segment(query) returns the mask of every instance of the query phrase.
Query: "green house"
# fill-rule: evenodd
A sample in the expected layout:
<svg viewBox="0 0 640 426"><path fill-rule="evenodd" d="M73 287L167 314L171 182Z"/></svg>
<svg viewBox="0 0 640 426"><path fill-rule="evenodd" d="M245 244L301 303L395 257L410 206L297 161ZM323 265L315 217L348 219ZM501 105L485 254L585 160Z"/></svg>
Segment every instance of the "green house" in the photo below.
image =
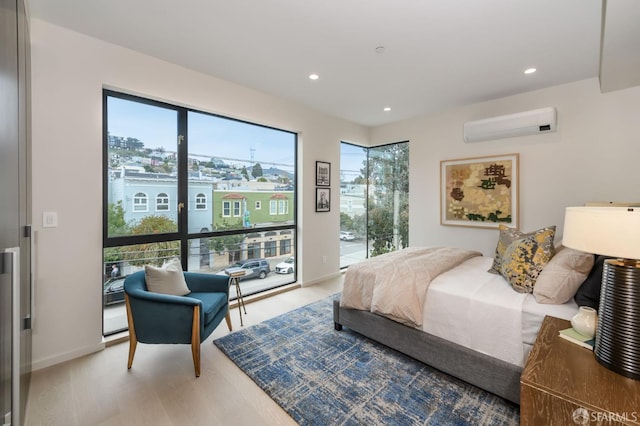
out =
<svg viewBox="0 0 640 426"><path fill-rule="evenodd" d="M244 228L252 228L258 226L266 226L293 223L294 213L293 209L294 203L294 191L263 191L241 190L214 190L212 195L213 203L213 215L212 222L215 228L221 228L235 223L239 220Z"/></svg>

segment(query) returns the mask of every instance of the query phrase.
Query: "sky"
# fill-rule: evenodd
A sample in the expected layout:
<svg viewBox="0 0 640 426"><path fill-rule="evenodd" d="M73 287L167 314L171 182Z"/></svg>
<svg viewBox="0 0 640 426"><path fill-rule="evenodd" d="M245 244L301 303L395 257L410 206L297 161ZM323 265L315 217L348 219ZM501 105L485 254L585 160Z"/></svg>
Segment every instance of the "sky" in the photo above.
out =
<svg viewBox="0 0 640 426"><path fill-rule="evenodd" d="M264 169L270 165L292 170L295 159L295 134L289 132L219 117L204 113L188 112L188 134L189 154L225 158L225 162L233 165L231 158L251 163L252 153L254 162L260 162ZM145 148L155 148L162 147L167 151L176 151L177 119L177 112L173 110L108 96L108 130L110 135L115 136L136 138L144 143ZM365 155L361 148L352 145L342 144L341 157L341 167L347 180L352 180L360 169Z"/></svg>

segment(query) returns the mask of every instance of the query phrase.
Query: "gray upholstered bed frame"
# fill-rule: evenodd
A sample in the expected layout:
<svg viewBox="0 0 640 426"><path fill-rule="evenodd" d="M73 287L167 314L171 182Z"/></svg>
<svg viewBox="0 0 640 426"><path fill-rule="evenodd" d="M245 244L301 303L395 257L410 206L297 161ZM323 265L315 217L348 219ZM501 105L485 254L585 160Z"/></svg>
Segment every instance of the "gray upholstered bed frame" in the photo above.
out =
<svg viewBox="0 0 640 426"><path fill-rule="evenodd" d="M520 378L523 368L472 350L416 329L409 327L370 312L340 307L339 300L335 300L333 308L335 330L341 330L343 326L405 354L439 370L515 403L520 404Z"/></svg>

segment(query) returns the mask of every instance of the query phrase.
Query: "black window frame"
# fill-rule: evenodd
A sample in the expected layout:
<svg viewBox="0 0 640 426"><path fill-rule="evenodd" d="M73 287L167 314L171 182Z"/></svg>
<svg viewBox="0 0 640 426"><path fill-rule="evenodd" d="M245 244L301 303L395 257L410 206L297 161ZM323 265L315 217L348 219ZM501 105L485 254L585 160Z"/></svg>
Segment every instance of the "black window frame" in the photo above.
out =
<svg viewBox="0 0 640 426"><path fill-rule="evenodd" d="M108 114L108 98L112 97L177 111L178 115L177 122L178 179L176 203L188 206L188 126L187 117L189 112L203 114L279 131L293 135L294 139L294 180L293 203L297 207L298 193L298 134L291 131L273 127L186 107L113 90L104 87L102 91L103 135L102 169L103 191L103 249L113 247L142 244L155 243L166 241L180 241L180 257L184 271L188 270L188 260L189 240L200 238L219 237L230 235L247 233L247 229L216 231L215 230L195 232L188 232L188 209L184 209L178 213L177 226L177 231L159 234L108 236L109 155ZM292 224L269 226L261 226L259 231L272 231L291 230L295 231L293 244L298 247L297 237L298 209L294 207ZM149 194L146 194L147 200L147 212L151 211ZM233 204L230 211L233 215Z"/></svg>

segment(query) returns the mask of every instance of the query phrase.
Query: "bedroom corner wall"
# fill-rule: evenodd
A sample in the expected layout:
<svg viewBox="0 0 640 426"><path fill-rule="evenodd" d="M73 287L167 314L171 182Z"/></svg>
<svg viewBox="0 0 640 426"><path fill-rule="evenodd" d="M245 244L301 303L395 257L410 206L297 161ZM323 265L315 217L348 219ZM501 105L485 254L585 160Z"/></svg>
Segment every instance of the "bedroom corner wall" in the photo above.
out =
<svg viewBox="0 0 640 426"><path fill-rule="evenodd" d="M299 170L298 251L300 260L298 278L303 283L311 283L339 273L339 210L334 208L330 213L315 214L315 160L327 161L339 168L340 141L345 139L366 145L369 132L367 128L312 111L297 104L202 74L111 44L73 32L37 19L32 19L33 187L33 215L36 234L36 308L33 335L33 368L38 369L103 348L102 334L102 87L107 87L299 133ZM58 227L42 228L43 211L58 212ZM327 230L335 230L335 238L327 238ZM337 172L331 186L338 189ZM328 257L325 265L320 261L323 255Z"/></svg>
<svg viewBox="0 0 640 426"><path fill-rule="evenodd" d="M486 255L493 256L498 234L495 230L440 225L440 161L481 156L519 153L520 179L519 196L520 230L529 231L548 225L557 225L556 241L561 240L565 206L581 205L588 201L640 201L640 176L637 171L640 161L640 87L600 94L598 78L594 78L458 108L373 129L371 139L373 145L402 140L410 140L410 245L452 245L480 250ZM529 110L553 105L558 111L558 130L553 133L472 143L463 143L463 122Z"/></svg>

